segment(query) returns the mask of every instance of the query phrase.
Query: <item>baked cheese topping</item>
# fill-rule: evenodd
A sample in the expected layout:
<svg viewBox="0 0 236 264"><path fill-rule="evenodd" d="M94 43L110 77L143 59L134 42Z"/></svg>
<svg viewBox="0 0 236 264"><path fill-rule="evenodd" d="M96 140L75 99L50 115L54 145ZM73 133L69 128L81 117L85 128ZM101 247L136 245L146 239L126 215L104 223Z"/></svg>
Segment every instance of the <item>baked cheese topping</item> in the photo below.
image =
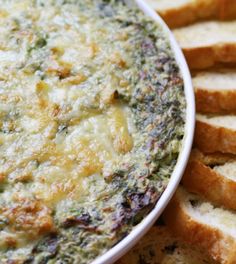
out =
<svg viewBox="0 0 236 264"><path fill-rule="evenodd" d="M40 214L47 216L47 221L51 221L51 210L44 207L54 208L57 203L66 198L78 199L87 194L86 178L95 174L104 174L118 164L124 154L131 151L133 146L132 115L127 107L115 99L117 87L130 95L131 91L128 83L124 76L125 72L129 66L130 57L123 53L128 48L123 39L127 38L127 32L120 32L114 40L113 27L104 29L89 14L78 15L78 10L68 7L61 10L59 6L41 7L35 9L30 1L9 1L9 4L1 3L1 49L0 53L1 81L0 95L1 111L1 141L0 154L1 166L0 170L1 182L7 182L7 195L20 196L15 203L14 196L10 199L13 204L5 208L7 214L13 213L16 221L23 216L17 211L13 212L15 205L20 211L24 211L25 203L35 203L39 200L46 205L38 208ZM21 224L30 221L20 232L26 235L30 232L42 233L44 226L38 227L35 221L42 222L41 216L37 218L33 211L29 216L29 221L25 215ZM14 244L18 244L19 237L16 233ZM23 185L27 185L27 193L22 192ZM51 231L52 223L46 231Z"/></svg>
<svg viewBox="0 0 236 264"><path fill-rule="evenodd" d="M170 173L169 168L175 165L183 133L184 114L180 113L179 122L169 136L167 144L163 142L157 147L154 142L158 136L153 134L158 122L165 122L161 113L155 114L158 105L152 105L156 95L151 94L152 87L143 83L152 71L153 41L165 47L162 52L169 47L155 26L140 13L140 21L135 11L129 8L121 1L70 0L66 1L56 0L0 0L0 238L0 262L29 263L86 263L109 248L124 236L124 231L118 229L124 225L127 233L129 223L122 221L115 208L125 204L124 197L131 200L140 193L151 195L150 201L143 197L144 208L155 202L166 185ZM184 97L177 67L172 62L162 70L160 79L164 87L174 83L178 88L170 93L159 94L163 101L169 101L169 109L174 101L181 112L184 107ZM165 159L164 166L155 165L154 159L164 145L166 150L159 160ZM45 245L54 239L61 248L58 255ZM65 257L66 247L74 249L71 259ZM141 57L143 50L151 55L149 61ZM157 181L152 172L160 170L160 179ZM169 78L170 65L175 68L173 78ZM147 168L153 179L144 179ZM157 36L149 37L152 28L157 31ZM149 155L150 148L158 148L153 155ZM147 23L147 28L143 29L138 23ZM143 99L144 94L150 95L149 99ZM77 245L68 245L73 242L77 241ZM167 124L161 129L169 129ZM164 58L163 65L169 60ZM148 104L154 110L146 108ZM174 118L171 112L168 117Z"/></svg>

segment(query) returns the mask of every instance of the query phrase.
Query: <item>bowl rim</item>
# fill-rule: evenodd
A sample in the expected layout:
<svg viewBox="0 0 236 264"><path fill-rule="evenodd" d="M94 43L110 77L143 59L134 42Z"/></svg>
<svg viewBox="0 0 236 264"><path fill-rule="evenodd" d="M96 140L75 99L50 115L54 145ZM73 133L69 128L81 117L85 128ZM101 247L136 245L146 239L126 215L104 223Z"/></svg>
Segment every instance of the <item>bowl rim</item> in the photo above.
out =
<svg viewBox="0 0 236 264"><path fill-rule="evenodd" d="M102 255L95 259L91 264L112 264L126 253L144 236L153 225L166 207L174 194L179 184L187 164L190 154L192 146L195 127L195 116L196 112L195 107L195 99L193 87L190 72L183 53L169 28L160 16L143 0L135 0L137 5L146 15L150 17L162 27L170 43L184 81L185 96L187 104L186 108L186 112L185 135L183 141L183 146L180 152L177 163L172 174L167 187L153 209L128 235L117 244Z"/></svg>

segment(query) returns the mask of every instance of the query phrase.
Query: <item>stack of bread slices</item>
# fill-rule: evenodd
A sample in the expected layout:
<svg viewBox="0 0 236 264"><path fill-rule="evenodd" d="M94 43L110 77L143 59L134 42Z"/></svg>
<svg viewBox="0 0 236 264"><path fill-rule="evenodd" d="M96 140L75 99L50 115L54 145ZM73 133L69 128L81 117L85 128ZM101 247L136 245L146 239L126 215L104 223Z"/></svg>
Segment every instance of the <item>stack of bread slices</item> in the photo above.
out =
<svg viewBox="0 0 236 264"><path fill-rule="evenodd" d="M146 0L162 17L171 28L184 53L191 71L195 91L197 114L195 138L191 157L180 186L163 215L165 227L154 227L130 253L122 259L120 263L135 264L143 263L154 264L158 263L194 264L213 263L236 264L236 0Z"/></svg>

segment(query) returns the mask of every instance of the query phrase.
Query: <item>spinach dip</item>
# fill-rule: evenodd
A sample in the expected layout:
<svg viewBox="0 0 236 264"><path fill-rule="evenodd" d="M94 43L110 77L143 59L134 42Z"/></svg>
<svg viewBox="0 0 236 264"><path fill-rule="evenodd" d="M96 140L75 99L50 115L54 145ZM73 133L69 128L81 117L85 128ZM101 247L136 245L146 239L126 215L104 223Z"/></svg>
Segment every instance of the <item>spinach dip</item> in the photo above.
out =
<svg viewBox="0 0 236 264"><path fill-rule="evenodd" d="M145 16L138 8L132 7L121 0L0 0L0 264L82 264L89 263L123 239L149 213L167 186L171 174L176 164L184 135L186 106L182 78L168 40L161 27Z"/></svg>

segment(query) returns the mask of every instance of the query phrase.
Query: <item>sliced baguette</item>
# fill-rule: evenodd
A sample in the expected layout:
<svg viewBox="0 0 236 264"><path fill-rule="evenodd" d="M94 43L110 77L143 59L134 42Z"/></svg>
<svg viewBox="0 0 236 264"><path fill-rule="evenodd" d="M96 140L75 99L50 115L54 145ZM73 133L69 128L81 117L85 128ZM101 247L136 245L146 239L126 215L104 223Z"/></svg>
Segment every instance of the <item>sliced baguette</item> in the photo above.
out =
<svg viewBox="0 0 236 264"><path fill-rule="evenodd" d="M165 0L146 0L162 17L168 25L169 27L174 28L184 26L199 20L210 18L215 18L220 16L220 1L216 0L177 0L173 1Z"/></svg>
<svg viewBox="0 0 236 264"><path fill-rule="evenodd" d="M199 196L191 194L180 187L165 211L163 216L165 221L175 234L180 236L187 242L193 245L201 247L211 256L216 260L224 264L236 264L236 214L231 211L216 207L212 204L201 199Z"/></svg>
<svg viewBox="0 0 236 264"><path fill-rule="evenodd" d="M236 159L236 155L232 154L224 154L220 152L211 153L209 154L205 154L200 151L197 149L193 149L190 157L190 161L195 160L197 160L210 167L218 165L222 165L228 162L234 161Z"/></svg>
<svg viewBox="0 0 236 264"><path fill-rule="evenodd" d="M231 115L227 116L210 116L197 114L197 118L194 145L204 153L212 153L216 152L229 153L236 154L236 116Z"/></svg>
<svg viewBox="0 0 236 264"><path fill-rule="evenodd" d="M150 230L146 236L142 238L140 242L126 255L120 260L115 264L140 264L138 263L159 264L205 264L216 263L205 255L199 248L193 247L191 248L185 243L175 236L173 236L167 227L163 226L155 226Z"/></svg>
<svg viewBox="0 0 236 264"><path fill-rule="evenodd" d="M230 209L236 210L236 156L220 154L205 155L196 149L192 151L191 157L182 180L182 183L187 190L202 196L206 199L211 201L216 204L223 206Z"/></svg>
<svg viewBox="0 0 236 264"><path fill-rule="evenodd" d="M181 27L192 23L197 21L209 19L218 19L223 20L232 19L236 18L236 2L231 0L176 0L172 1L168 0L146 0L146 2L150 4L162 17L171 28Z"/></svg>
<svg viewBox="0 0 236 264"><path fill-rule="evenodd" d="M186 27L174 30L174 34L181 47L182 48L190 68L193 69L205 69L218 66L227 65L231 66L236 64L236 21L228 22L220 22L213 21L209 22L205 22L199 23Z"/></svg>
<svg viewBox="0 0 236 264"><path fill-rule="evenodd" d="M193 78L193 84L195 89L196 105L197 111L201 113L224 114L236 114L236 71L226 70L221 71L211 72L201 72L197 74Z"/></svg>

